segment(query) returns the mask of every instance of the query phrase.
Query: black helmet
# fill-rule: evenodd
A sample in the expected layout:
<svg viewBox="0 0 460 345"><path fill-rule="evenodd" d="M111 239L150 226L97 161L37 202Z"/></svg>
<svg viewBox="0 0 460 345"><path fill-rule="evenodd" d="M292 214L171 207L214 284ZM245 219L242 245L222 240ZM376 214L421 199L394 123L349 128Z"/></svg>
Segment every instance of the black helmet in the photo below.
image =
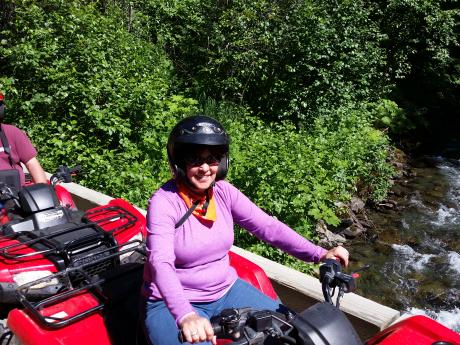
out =
<svg viewBox="0 0 460 345"><path fill-rule="evenodd" d="M170 133L167 145L167 151L169 163L175 177L183 178L185 175L185 165L182 158L194 147L203 146L211 146L219 149L222 154L217 173L216 180L224 179L227 173L229 165L229 159L228 155L230 139L222 125L215 119L205 116L200 115L186 118L178 122Z"/></svg>

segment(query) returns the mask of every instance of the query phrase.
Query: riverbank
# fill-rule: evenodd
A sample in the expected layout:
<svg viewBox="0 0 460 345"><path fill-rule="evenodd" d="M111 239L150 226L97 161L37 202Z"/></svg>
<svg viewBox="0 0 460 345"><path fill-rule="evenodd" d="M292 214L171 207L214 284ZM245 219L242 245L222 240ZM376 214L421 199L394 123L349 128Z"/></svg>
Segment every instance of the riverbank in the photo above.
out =
<svg viewBox="0 0 460 345"><path fill-rule="evenodd" d="M365 209L368 226L362 234L347 242L352 258L351 269L355 269L365 264L371 264L371 268L362 276L358 286L358 293L405 313L428 315L458 332L460 331L460 302L458 297L460 292L460 236L457 229L460 225L460 159L438 155L424 155L406 160L401 166L404 166L403 173L396 180L386 201Z"/></svg>
<svg viewBox="0 0 460 345"><path fill-rule="evenodd" d="M341 223L335 227L327 225L321 221L317 223L316 231L319 236L319 243L326 247L332 247L345 244L349 245L355 241L359 241L363 239L367 241L374 241L378 239L379 234L375 232L375 225L369 214L381 213L386 214L391 214L396 212L403 207L401 201L410 193L409 182L417 175L411 168L410 158L402 151L398 149L393 149L390 154L389 160L390 160L395 172L390 182L392 187L389 191L386 199L380 202L365 201L357 196L353 197L349 203L345 204L340 202L336 203ZM366 199L369 192L365 191L357 194L363 193Z"/></svg>

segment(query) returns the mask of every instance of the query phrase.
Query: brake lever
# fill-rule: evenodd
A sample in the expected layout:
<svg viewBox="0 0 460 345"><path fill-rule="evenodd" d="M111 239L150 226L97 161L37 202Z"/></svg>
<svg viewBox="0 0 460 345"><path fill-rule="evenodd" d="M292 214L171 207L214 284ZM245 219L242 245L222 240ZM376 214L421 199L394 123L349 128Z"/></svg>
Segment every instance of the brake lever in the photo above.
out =
<svg viewBox="0 0 460 345"><path fill-rule="evenodd" d="M360 277L360 274L358 272L369 269L372 266L369 264L365 264L365 265L352 272L351 275L355 279Z"/></svg>

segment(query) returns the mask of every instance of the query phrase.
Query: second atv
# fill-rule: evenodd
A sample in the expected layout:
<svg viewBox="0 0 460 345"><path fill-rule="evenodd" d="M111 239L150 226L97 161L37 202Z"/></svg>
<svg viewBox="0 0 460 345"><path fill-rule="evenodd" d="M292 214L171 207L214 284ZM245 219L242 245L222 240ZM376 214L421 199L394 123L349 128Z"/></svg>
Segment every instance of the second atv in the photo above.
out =
<svg viewBox="0 0 460 345"><path fill-rule="evenodd" d="M95 207L84 213L77 210L70 194L58 183L70 181L74 169L61 167L50 177L50 184L32 184L21 188L16 192L4 183L0 183L0 199L4 206L2 213L3 224L0 229L0 314L6 315L9 310L17 304L16 290L18 286L66 269L66 268L85 263L85 271L94 275L116 267L122 262L136 261L141 257L133 250L142 247L146 232L145 218L134 206L122 199L114 199L106 205ZM63 288L63 283L55 280L30 290L29 298L41 298L58 293ZM82 280L81 275L72 275L73 285ZM110 255L124 250L124 255L112 256Z"/></svg>

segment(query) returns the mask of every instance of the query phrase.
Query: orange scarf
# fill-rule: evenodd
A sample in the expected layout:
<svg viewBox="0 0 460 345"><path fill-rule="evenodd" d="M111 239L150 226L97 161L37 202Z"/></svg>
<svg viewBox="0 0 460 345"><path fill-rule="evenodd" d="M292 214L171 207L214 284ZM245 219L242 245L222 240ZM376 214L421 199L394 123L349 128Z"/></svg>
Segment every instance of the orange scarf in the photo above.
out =
<svg viewBox="0 0 460 345"><path fill-rule="evenodd" d="M181 197L185 202L187 207L190 209L197 201L198 203L192 214L199 219L212 222L216 222L216 209L215 200L213 196L213 189L212 187L207 190L206 194L202 195L197 194L193 192L182 183L176 182L178 188L178 192Z"/></svg>

